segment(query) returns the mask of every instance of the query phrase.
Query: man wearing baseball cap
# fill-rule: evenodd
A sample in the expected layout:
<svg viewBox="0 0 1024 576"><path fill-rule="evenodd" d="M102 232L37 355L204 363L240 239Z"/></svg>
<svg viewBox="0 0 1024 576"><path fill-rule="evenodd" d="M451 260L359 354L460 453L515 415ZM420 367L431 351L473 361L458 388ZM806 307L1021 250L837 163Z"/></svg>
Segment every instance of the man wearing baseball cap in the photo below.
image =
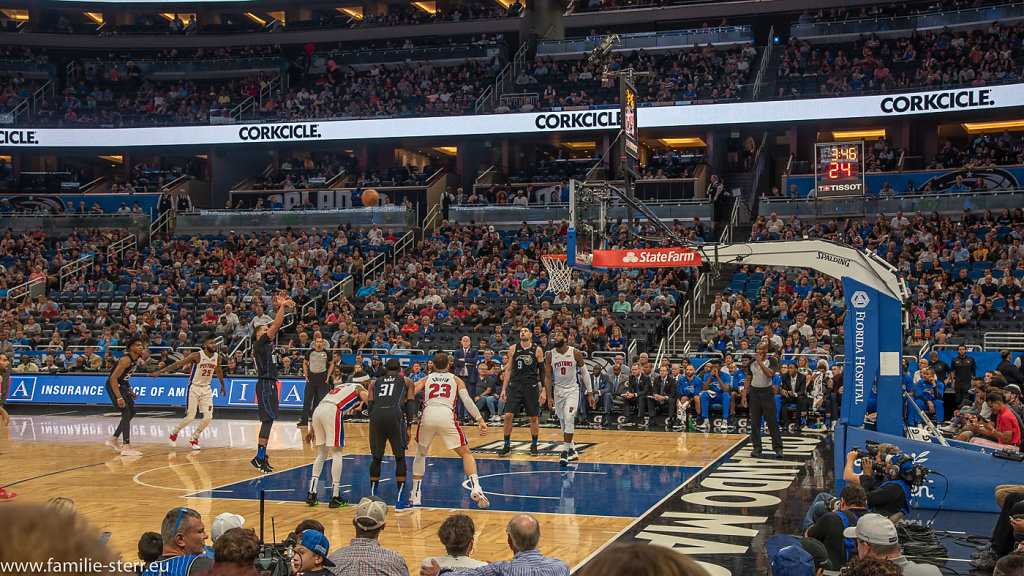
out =
<svg viewBox="0 0 1024 576"><path fill-rule="evenodd" d="M897 532L894 524L887 518L877 514L870 513L859 518L857 524L844 530L844 537L857 539L857 548L859 556L872 556L888 560L900 566L904 576L940 576L941 572L936 566L911 562L901 555Z"/></svg>
<svg viewBox="0 0 1024 576"><path fill-rule="evenodd" d="M353 522L356 534L348 546L340 548L330 555L329 560L337 565L330 571L338 575L363 574L371 573L378 576L408 576L409 572L405 560L397 552L383 548L378 541L379 535L386 525L387 503L377 496L363 497L357 507ZM307 544L303 535L303 545Z"/></svg>
<svg viewBox="0 0 1024 576"><path fill-rule="evenodd" d="M787 535L772 535L766 542L766 552L770 564L772 576L816 576L817 572L813 556L801 546L799 540L793 536Z"/></svg>
<svg viewBox="0 0 1024 576"><path fill-rule="evenodd" d="M231 529L243 527L245 520L243 516L228 512L224 512L216 517L213 521L210 529L211 545L204 546L204 554L208 556L211 560L214 558L214 550L212 544L218 540L224 533Z"/></svg>
<svg viewBox="0 0 1024 576"><path fill-rule="evenodd" d="M331 571L327 569L336 565L328 557L330 545L328 540L324 534L316 530L307 530L302 533L301 545L296 546L293 561L293 566L296 572L305 576L331 576Z"/></svg>

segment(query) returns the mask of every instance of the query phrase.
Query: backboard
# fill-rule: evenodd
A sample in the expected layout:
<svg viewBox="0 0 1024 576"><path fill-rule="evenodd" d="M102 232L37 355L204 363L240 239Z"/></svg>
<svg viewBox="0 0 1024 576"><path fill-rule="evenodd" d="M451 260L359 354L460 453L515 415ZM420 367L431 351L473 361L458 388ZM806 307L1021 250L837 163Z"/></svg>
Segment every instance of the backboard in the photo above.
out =
<svg viewBox="0 0 1024 576"><path fill-rule="evenodd" d="M567 237L567 265L571 267L584 268L590 267L594 250L606 248L607 238L607 216L611 201L611 196L605 189L605 184L589 184L576 180L569 180L569 225Z"/></svg>

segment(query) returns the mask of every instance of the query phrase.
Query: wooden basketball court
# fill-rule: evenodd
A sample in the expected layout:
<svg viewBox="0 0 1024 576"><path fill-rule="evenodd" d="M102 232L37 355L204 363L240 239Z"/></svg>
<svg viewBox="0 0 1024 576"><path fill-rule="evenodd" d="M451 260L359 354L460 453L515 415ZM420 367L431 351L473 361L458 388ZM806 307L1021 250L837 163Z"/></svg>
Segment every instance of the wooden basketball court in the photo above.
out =
<svg viewBox="0 0 1024 576"><path fill-rule="evenodd" d="M118 422L112 414L13 415L9 427L0 430L0 451L4 463L0 483L18 494L18 501L44 501L57 495L74 499L81 515L111 535L110 541L122 551L125 560L135 560L138 539L144 531L157 531L165 511L183 505L200 511L208 529L214 517L224 511L244 515L247 526L259 530L258 490L266 490L266 539L271 541L271 518L279 541L303 519L314 518L324 523L332 549L345 545L353 535L354 502L369 493L367 424L347 423L342 493L353 503L344 508L328 509L325 489L321 489L321 504L313 509L304 503L314 451L301 443L301 432L291 420L277 423L268 451L275 474L261 475L247 463L254 456L258 423L221 413L203 434L201 452L187 447L187 428L172 449L166 437L179 418L177 410L134 419L132 441L144 456L122 457L103 444ZM464 430L480 466L481 482L493 505L489 510L478 510L468 496L460 461L441 446L434 445L424 481L424 507L398 513L394 511L394 462L389 458L384 465L381 494L392 505L381 544L402 554L414 575L422 558L445 553L435 534L440 523L456 509L471 514L479 530L474 557L488 561L511 558L504 535L505 524L519 510L534 513L542 523L542 551L574 566L614 537L704 467L715 462L746 437L740 435L607 430L579 430L575 438L583 453L579 465L560 469L557 454L560 430L541 428L541 445L547 447L539 457L515 454L506 459L487 452L502 441L501 427L491 428L483 438L473 426ZM517 428L512 436L518 452L526 451L529 430ZM330 463L326 464L321 485L329 485Z"/></svg>

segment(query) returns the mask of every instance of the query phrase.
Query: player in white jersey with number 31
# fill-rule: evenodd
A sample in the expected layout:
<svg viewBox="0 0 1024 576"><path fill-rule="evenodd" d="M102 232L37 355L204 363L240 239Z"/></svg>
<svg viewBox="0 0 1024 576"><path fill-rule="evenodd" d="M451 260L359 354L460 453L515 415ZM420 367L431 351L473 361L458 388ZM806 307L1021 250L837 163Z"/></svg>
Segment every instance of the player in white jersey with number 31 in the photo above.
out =
<svg viewBox="0 0 1024 576"><path fill-rule="evenodd" d="M489 508L489 502L479 484L476 461L470 452L466 438L458 424L455 412L456 400L461 398L466 409L477 422L481 437L487 433L487 426L461 379L447 372L450 361L447 354L439 353L433 358L436 371L415 382L415 393L424 390L424 404L416 434L417 448L413 464L413 486L409 499L409 506L420 506L422 501L421 484L426 468L426 461L430 446L435 436L439 437L446 447L452 450L462 458L464 470L471 484L471 498L482 508Z"/></svg>
<svg viewBox="0 0 1024 576"><path fill-rule="evenodd" d="M580 403L580 391L579 380L583 381L591 408L595 408L594 392L590 375L584 363L582 352L568 345L564 334L559 331L554 336L554 347L546 356L544 375L544 382L547 393L549 408L553 409L559 420L563 434L564 447L560 455L560 465L567 466L568 462L578 460L579 456L573 441L575 419L579 411Z"/></svg>
<svg viewBox="0 0 1024 576"><path fill-rule="evenodd" d="M190 437L189 443L194 450L201 449L198 440L199 436L212 420L213 412L213 392L211 384L214 373L220 381L220 396L225 396L226 392L219 354L216 350L216 342L212 336L206 338L203 343L203 348L152 374L154 379L161 374L172 372L188 364L193 364L188 391L187 411L183 420L170 432L169 440L172 447L176 444L178 433L195 419L197 410L201 413L202 421Z"/></svg>

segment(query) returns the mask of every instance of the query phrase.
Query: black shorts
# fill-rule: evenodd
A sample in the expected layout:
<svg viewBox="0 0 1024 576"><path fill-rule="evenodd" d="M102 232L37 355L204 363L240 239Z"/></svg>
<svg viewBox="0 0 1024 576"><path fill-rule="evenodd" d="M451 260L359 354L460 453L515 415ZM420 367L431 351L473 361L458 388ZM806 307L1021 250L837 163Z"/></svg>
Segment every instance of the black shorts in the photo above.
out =
<svg viewBox="0 0 1024 576"><path fill-rule="evenodd" d="M126 404L125 408L130 408L134 407L134 400L132 396L132 391L130 386L119 386L119 391ZM109 381L106 384L106 391L112 404L116 409L121 410L117 403L117 398Z"/></svg>
<svg viewBox="0 0 1024 576"><path fill-rule="evenodd" d="M507 414L517 415L521 410L525 410L527 417L535 417L539 415L540 408L539 403L539 382L532 385L516 384L509 383L507 390L504 411Z"/></svg>
<svg viewBox="0 0 1024 576"><path fill-rule="evenodd" d="M384 457L386 444L390 443L392 451L396 459L405 457L405 452L407 428L404 417L400 409L392 408L387 409L371 411L369 423L369 442L371 454L374 458L380 459Z"/></svg>
<svg viewBox="0 0 1024 576"><path fill-rule="evenodd" d="M261 422L275 421L279 416L279 396L276 381L266 380L258 380L256 386L255 393L260 423Z"/></svg>

